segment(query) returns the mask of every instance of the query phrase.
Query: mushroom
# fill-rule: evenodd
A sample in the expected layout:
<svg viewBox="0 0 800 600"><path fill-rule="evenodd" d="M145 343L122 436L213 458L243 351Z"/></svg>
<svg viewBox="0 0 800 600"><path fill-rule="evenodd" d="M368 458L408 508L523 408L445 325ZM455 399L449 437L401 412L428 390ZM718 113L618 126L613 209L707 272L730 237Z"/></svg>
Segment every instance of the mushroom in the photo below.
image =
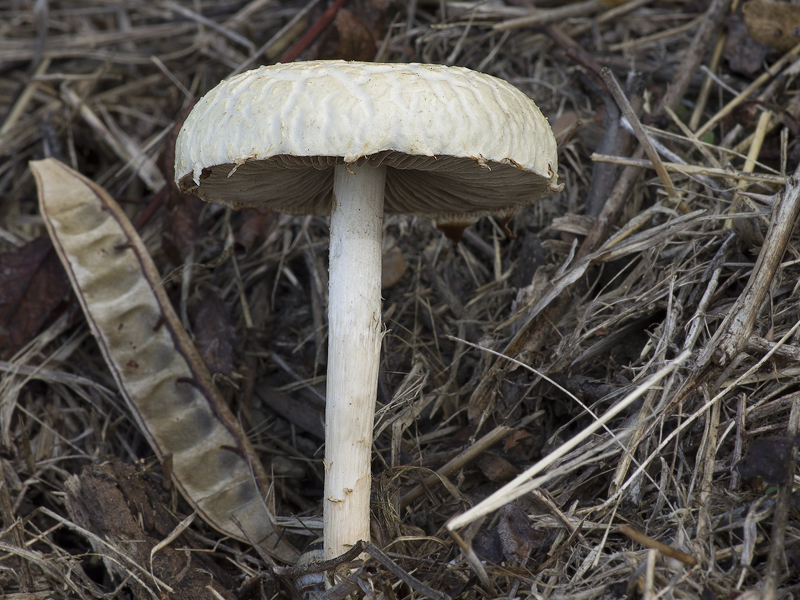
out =
<svg viewBox="0 0 800 600"><path fill-rule="evenodd" d="M314 61L261 67L225 80L200 99L186 120L176 142L175 177L181 190L234 208L261 207L292 214L330 215L328 338L325 445L324 558L338 556L359 540L369 540L370 459L382 332L380 291L382 222L384 214L402 214L433 218L439 228L456 236L479 217L495 213L509 219L516 210L558 189L556 142L546 118L523 92L502 80L463 68L421 64L384 64L335 61Z"/></svg>

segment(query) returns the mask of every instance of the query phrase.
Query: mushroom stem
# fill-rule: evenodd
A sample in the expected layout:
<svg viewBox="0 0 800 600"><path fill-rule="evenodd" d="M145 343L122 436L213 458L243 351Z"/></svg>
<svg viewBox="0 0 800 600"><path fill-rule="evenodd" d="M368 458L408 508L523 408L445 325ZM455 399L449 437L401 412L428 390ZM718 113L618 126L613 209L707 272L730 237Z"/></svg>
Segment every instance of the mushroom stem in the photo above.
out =
<svg viewBox="0 0 800 600"><path fill-rule="evenodd" d="M381 257L385 167L364 166L335 166L330 240L328 325L329 329L325 440L324 555L327 560L343 553L359 540L369 541L370 531L371 447L382 335L381 302Z"/></svg>

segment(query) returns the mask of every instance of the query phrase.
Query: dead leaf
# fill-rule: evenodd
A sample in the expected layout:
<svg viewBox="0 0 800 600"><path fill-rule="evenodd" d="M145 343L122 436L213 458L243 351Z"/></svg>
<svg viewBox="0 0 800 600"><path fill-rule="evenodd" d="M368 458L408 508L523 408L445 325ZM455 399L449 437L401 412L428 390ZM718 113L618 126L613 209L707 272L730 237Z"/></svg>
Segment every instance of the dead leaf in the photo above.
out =
<svg viewBox="0 0 800 600"><path fill-rule="evenodd" d="M532 435L523 429L519 429L514 431L504 438L504 451L507 451L517 446L519 441L528 438Z"/></svg>
<svg viewBox="0 0 800 600"><path fill-rule="evenodd" d="M66 274L53 249L49 240L43 238L32 241L16 251L0 254L0 358L8 359L33 338L61 304L68 300L70 288Z"/></svg>
<svg viewBox="0 0 800 600"><path fill-rule="evenodd" d="M749 35L745 24L739 14L727 19L728 35L724 49L723 56L728 63L730 69L738 73L751 76L760 71L769 51L769 47L759 43Z"/></svg>
<svg viewBox="0 0 800 600"><path fill-rule="evenodd" d="M167 210L163 220L162 233L162 246L170 262L176 265L181 265L191 253L200 234L199 219L204 203L196 195L181 196L176 189L176 194L170 194L167 203Z"/></svg>
<svg viewBox="0 0 800 600"><path fill-rule="evenodd" d="M336 26L339 36L339 53L345 60L355 60L368 61L373 60L376 52L375 38L369 28L362 22L360 18L347 9L340 9L336 19Z"/></svg>
<svg viewBox="0 0 800 600"><path fill-rule="evenodd" d="M235 369L233 353L236 338L229 310L224 301L214 291L206 291L203 295L201 300L191 307L190 316L195 337L195 344L210 372L228 374L232 373Z"/></svg>
<svg viewBox="0 0 800 600"><path fill-rule="evenodd" d="M508 503L501 510L501 515L497 527L498 532L504 557L510 562L518 564L524 562L536 542L536 538L527 516L513 503Z"/></svg>
<svg viewBox="0 0 800 600"><path fill-rule="evenodd" d="M397 283L402 277L406 270L407 266L402 252L396 245L383 252L382 257L381 289L385 289Z"/></svg>
<svg viewBox="0 0 800 600"><path fill-rule="evenodd" d="M769 485L783 484L786 480L786 466L793 446L798 443L797 439L786 437L769 437L767 438L758 438L752 441L746 455L735 465L740 475L745 479L761 477L764 482Z"/></svg>
<svg viewBox="0 0 800 600"><path fill-rule="evenodd" d="M193 105L187 107L180 113L168 135L164 149L158 160L167 182L165 186L159 193L165 195L165 201L167 210L163 220L162 231L162 246L167 257L174 265L181 265L191 253L200 234L199 219L204 203L200 198L193 194L185 195L181 194L174 180L175 143L181 127L185 119Z"/></svg>
<svg viewBox="0 0 800 600"><path fill-rule="evenodd" d="M373 61L377 50L377 40L383 39L386 33L386 12L389 4L387 0L350 0L349 9L340 9L337 13L335 24L335 28L330 28L322 38L316 53L316 58L325 59L338 59L368 61Z"/></svg>
<svg viewBox="0 0 800 600"><path fill-rule="evenodd" d="M786 2L774 2L762 0L754 0L743 5L744 21L749 35L758 42L776 49L782 52L787 52L800 42L800 6L793 5Z"/></svg>
<svg viewBox="0 0 800 600"><path fill-rule="evenodd" d="M501 457L491 453L484 453L476 464L481 471L490 481L497 482L501 482L510 480L518 474L518 470L508 461Z"/></svg>
<svg viewBox="0 0 800 600"><path fill-rule="evenodd" d="M495 528L489 531L480 530L475 536L472 542L472 549L481 560L495 564L499 564L503 558L503 552L498 530Z"/></svg>
<svg viewBox="0 0 800 600"><path fill-rule="evenodd" d="M472 540L472 547L476 554L483 560L491 563L498 564L504 559L509 563L518 565L524 562L537 542L537 538L530 524L528 517L513 503L509 503L500 510L500 518L496 526L490 530L481 529Z"/></svg>
<svg viewBox="0 0 800 600"><path fill-rule="evenodd" d="M246 208L238 211L238 218L239 226L235 234L235 249L237 253L246 253L263 242L276 222L277 214L267 209Z"/></svg>

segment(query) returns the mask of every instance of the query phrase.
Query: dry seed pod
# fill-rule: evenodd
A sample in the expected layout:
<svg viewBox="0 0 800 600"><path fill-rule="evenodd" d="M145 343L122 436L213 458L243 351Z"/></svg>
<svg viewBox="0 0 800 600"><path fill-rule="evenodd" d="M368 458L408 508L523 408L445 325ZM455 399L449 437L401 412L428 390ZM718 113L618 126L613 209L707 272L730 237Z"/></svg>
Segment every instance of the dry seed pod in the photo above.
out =
<svg viewBox="0 0 800 600"><path fill-rule="evenodd" d="M281 540L264 501L268 486L267 477L248 440L212 382L211 377L175 313L161 285L161 278L137 233L114 200L101 187L52 158L29 163L39 190L40 209L49 233L107 363L137 421L160 458L170 453L173 458L173 480L198 513L217 530L238 539L245 539L242 531L276 558L294 563L298 553Z"/></svg>

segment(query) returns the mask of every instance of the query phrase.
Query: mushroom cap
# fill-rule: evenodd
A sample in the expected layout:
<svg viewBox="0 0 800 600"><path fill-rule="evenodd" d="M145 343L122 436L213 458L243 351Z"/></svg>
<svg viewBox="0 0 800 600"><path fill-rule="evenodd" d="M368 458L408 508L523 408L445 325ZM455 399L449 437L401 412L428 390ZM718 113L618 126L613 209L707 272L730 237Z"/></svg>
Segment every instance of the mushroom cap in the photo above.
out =
<svg viewBox="0 0 800 600"><path fill-rule="evenodd" d="M311 61L260 67L222 82L200 99L185 121L176 141L175 176L179 188L207 200L235 207L264 207L290 214L330 215L334 165L355 164L387 165L384 212L429 217L441 222L469 223L487 214L508 215L560 188L557 183L557 149L552 130L539 109L523 92L501 79L459 67L423 64L386 64L337 61Z"/></svg>

